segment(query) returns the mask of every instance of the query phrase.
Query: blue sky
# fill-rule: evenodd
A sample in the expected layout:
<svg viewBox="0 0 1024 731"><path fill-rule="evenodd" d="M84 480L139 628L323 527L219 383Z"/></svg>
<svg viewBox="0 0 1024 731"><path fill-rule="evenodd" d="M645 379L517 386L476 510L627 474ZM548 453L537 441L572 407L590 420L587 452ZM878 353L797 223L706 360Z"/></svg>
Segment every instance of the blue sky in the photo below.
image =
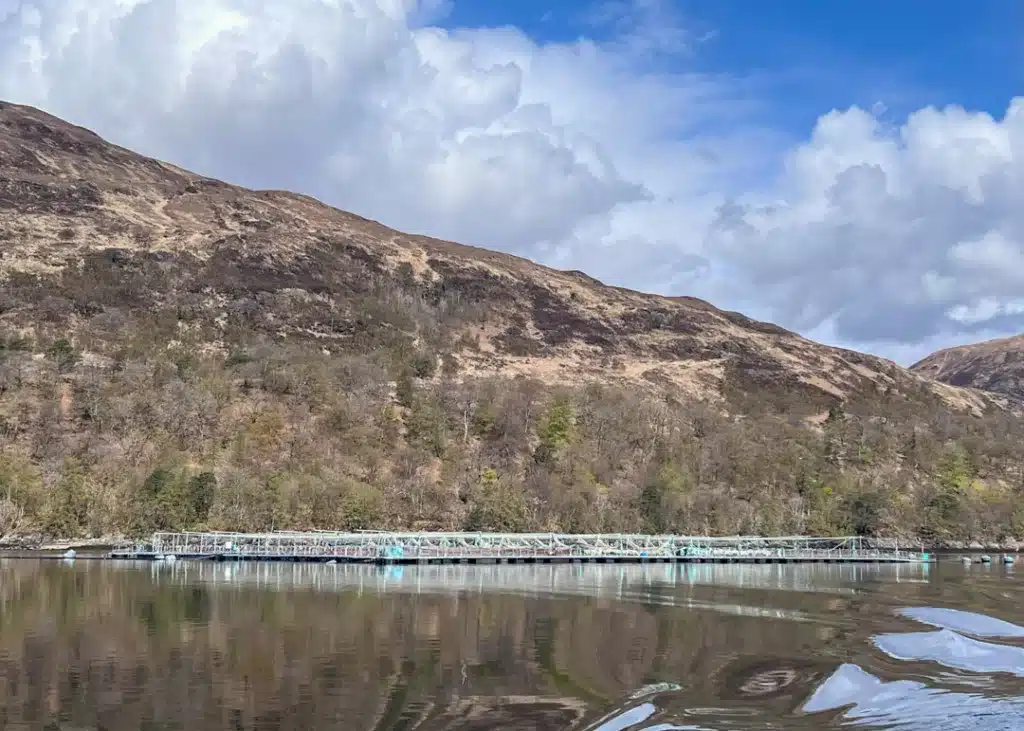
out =
<svg viewBox="0 0 1024 731"><path fill-rule="evenodd" d="M797 135L803 135L824 111L856 104L867 108L881 101L891 118L905 117L907 113L922 106L956 104L1001 116L1010 98L1024 91L1024 0L656 0L661 18L685 28L693 44L671 57L659 59L661 64L758 80L771 103L766 113ZM540 42L571 42L582 36L601 40L615 34L616 26L594 22L604 5L584 0L519 0L505 3L488 0L455 0L439 24L448 28L514 26Z"/></svg>

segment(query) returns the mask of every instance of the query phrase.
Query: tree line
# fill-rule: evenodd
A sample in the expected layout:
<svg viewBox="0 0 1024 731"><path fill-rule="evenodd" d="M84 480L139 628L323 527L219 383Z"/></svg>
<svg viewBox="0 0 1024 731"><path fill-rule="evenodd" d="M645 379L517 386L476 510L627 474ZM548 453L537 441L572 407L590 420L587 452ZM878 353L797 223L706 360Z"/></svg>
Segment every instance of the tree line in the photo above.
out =
<svg viewBox="0 0 1024 731"><path fill-rule="evenodd" d="M871 403L834 404L825 419L811 420L798 403L747 412L666 392L596 384L557 386L522 378L470 378L451 367L441 354L406 348L387 354L324 354L314 346L264 341L234 346L226 354L184 341L161 349L126 348L103 359L87 358L69 337L36 344L8 334L0 340L0 533L68 537L146 534L155 530L402 529L594 532L635 531L692 534L853 534L898 536L936 542L1024 538L1024 479L1019 421L1008 414L968 415L932 407L909 412L905 398L880 396Z"/></svg>

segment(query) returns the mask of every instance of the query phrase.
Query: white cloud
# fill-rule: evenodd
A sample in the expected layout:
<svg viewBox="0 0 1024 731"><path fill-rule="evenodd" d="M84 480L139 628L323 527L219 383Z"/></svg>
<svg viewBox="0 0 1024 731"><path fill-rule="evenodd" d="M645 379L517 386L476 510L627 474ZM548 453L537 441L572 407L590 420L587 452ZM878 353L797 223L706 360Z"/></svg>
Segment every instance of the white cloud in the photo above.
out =
<svg viewBox="0 0 1024 731"><path fill-rule="evenodd" d="M671 0L602 0L593 5L585 15L590 24L598 28L610 29L615 40L614 44L619 50L643 56L670 55L690 52L695 45L706 39L704 35L699 36L692 31L682 17L676 3Z"/></svg>
<svg viewBox="0 0 1024 731"><path fill-rule="evenodd" d="M771 200L728 204L721 211L708 237L707 248L732 265L734 277L727 283L728 297L746 300L786 323L810 332L830 332L840 342L924 344L969 333L1012 332L1024 329L1024 204L1024 98L1012 101L1002 120L956 108L919 110L897 128L884 128L872 115L857 108L822 116L809 141L794 150Z"/></svg>
<svg viewBox="0 0 1024 731"><path fill-rule="evenodd" d="M431 26L448 8L447 0L25 0L0 2L0 97L43 107L137 150L249 186L297 189L400 228L520 253L629 286L695 295L838 342L875 345L900 354L969 335L1014 330L1023 325L1024 271L1024 99L1013 103L1003 120L953 109L919 111L898 127L883 126L874 115L856 108L822 115L807 141L782 156L781 135L756 127L758 91L735 79L667 70L650 56L690 52L699 40L660 0L632 0L604 5L612 39L542 44L511 28L445 30ZM778 180L764 185L764 169L784 161Z"/></svg>
<svg viewBox="0 0 1024 731"><path fill-rule="evenodd" d="M92 128L122 144L216 176L256 187L295 188L401 228L537 255L572 238L579 226L608 223L618 208L653 198L644 181L642 156L614 154L632 145L642 155L673 129L699 118L701 101L723 105L718 84L699 78L682 79L638 73L636 57L589 42L540 46L514 29L448 30L417 25L442 5L402 0L205 0L201 3L170 0L26 0L0 27L0 96L37 105Z"/></svg>

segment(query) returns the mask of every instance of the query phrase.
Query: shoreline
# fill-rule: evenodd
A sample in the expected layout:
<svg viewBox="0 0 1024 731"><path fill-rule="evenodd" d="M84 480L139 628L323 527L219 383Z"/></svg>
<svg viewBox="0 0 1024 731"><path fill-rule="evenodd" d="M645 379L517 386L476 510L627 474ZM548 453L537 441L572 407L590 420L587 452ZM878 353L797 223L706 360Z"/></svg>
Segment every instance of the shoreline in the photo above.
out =
<svg viewBox="0 0 1024 731"><path fill-rule="evenodd" d="M31 534L22 536L6 536L0 539L0 557L14 557L13 554L24 554L43 555L72 549L90 554L98 552L108 553L120 545L131 543L132 539L122 536L104 536L96 538L63 538L45 537ZM1024 541L1010 540L1001 541L944 541L933 544L920 543L923 550L929 553L947 554L952 553L980 554L988 552L1011 553L1019 553L1024 546ZM880 537L873 539L879 548L890 549L896 546L897 539ZM900 545L912 546L915 542L899 540ZM385 534L398 531L380 531ZM760 536L767 539L773 536Z"/></svg>
<svg viewBox="0 0 1024 731"><path fill-rule="evenodd" d="M46 538L35 536L15 536L0 539L0 557L6 556L13 553L23 553L28 552L44 554L72 549L79 551L109 551L127 539L115 536L108 536L91 539L68 539Z"/></svg>

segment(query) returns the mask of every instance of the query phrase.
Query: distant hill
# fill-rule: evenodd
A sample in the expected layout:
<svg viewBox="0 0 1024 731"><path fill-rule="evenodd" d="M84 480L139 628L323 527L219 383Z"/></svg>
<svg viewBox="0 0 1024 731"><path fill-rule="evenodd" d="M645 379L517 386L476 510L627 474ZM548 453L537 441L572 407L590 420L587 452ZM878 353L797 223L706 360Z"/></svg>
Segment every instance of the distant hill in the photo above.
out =
<svg viewBox="0 0 1024 731"><path fill-rule="evenodd" d="M980 525L973 492L956 492L956 510L932 516L938 480L966 489L980 479L1007 526L1012 512L1007 448L1018 422L1006 398L941 382L878 357L825 346L694 298L657 296L604 285L583 273L553 270L513 256L401 232L295 193L247 190L146 158L33 108L0 102L0 485L13 486L0 506L0 531L90 534L193 525L254 529L318 525L663 530L736 533L864 531L966 536L996 531Z"/></svg>
<svg viewBox="0 0 1024 731"><path fill-rule="evenodd" d="M928 356L911 367L911 371L925 377L960 387L968 387L1008 396L1017 401L1024 401L1024 334L1012 337L991 340L969 345L941 350Z"/></svg>

